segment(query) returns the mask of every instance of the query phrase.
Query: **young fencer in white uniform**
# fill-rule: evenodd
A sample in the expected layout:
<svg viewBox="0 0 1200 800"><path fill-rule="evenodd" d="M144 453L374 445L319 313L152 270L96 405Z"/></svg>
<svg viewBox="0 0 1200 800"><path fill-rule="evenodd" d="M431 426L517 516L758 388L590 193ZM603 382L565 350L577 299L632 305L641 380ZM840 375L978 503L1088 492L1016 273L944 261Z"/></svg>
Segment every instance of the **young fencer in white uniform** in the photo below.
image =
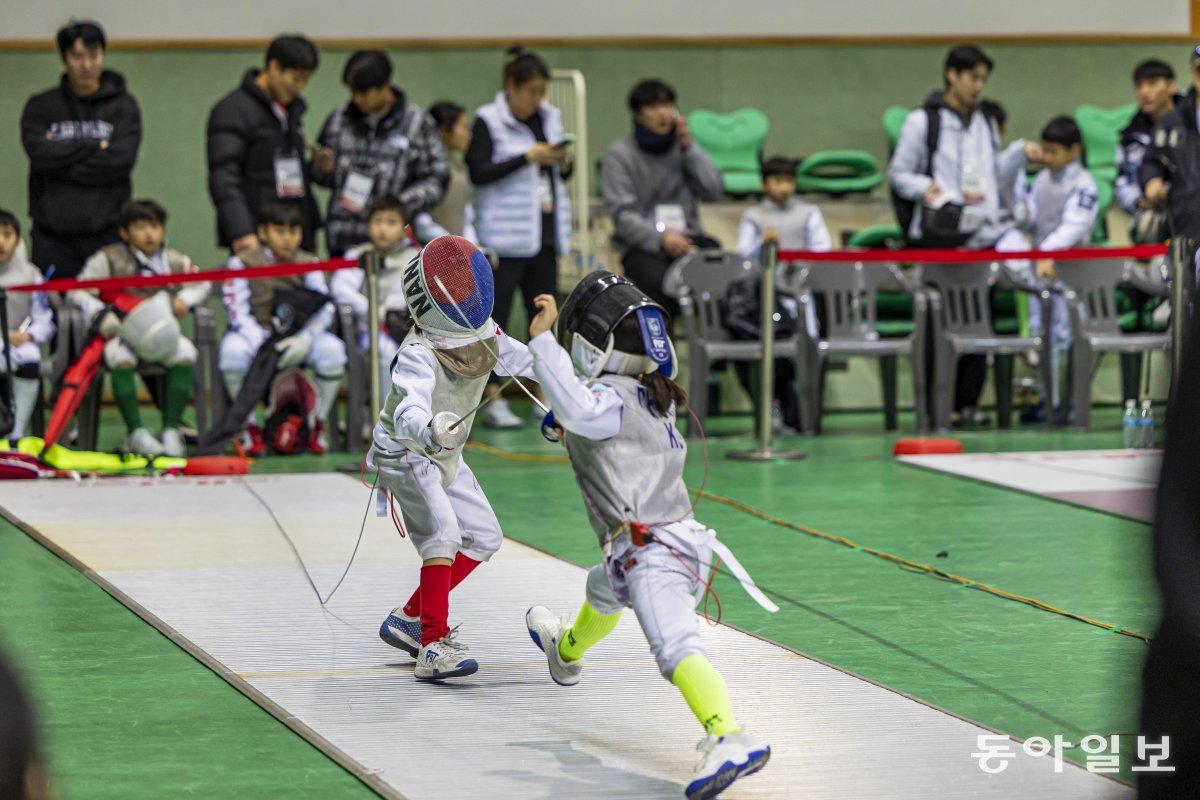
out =
<svg viewBox="0 0 1200 800"><path fill-rule="evenodd" d="M480 667L448 625L449 592L499 549L503 535L497 518L461 452L490 373L531 377L532 361L526 347L503 334L490 317L493 299L492 268L484 255L471 241L449 234L432 240L402 273L403 293L414 324L391 362L390 390L374 431L370 460L378 469L378 484L391 493L400 509L406 531L423 560L419 586L406 604L393 610L379 630L382 640L411 654L417 661L413 675L419 680L436 680L471 675ZM434 423L444 417L465 420L452 430Z"/></svg>
<svg viewBox="0 0 1200 800"><path fill-rule="evenodd" d="M632 607L654 653L661 675L678 687L707 734L699 747L703 758L685 792L693 800L716 796L736 780L761 769L770 757L770 747L747 733L734 718L724 680L706 656L694 608L706 590L713 552L719 554L750 594L768 610L775 610L711 531L692 517L692 504L682 477L687 447L675 426L675 414L687 403L683 390L673 381L675 360L664 310L626 279L601 270L585 277L564 303L556 341L550 330L557 314L554 298L543 294L534 300L539 312L531 322L529 350L533 356L533 371L552 407L553 421L564 444L605 558L588 572L585 602L570 628L544 606L527 612L527 627L534 642L545 652L553 681L568 687L581 679L583 653L614 629L624 607Z"/></svg>

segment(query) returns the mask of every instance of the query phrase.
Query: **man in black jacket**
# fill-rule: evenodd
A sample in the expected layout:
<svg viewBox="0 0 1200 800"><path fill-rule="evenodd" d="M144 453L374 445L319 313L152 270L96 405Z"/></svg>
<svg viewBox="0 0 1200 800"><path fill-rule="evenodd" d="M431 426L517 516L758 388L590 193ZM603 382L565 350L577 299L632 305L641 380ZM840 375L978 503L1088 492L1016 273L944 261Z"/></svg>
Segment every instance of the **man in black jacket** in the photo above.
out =
<svg viewBox="0 0 1200 800"><path fill-rule="evenodd" d="M260 210L270 202L292 200L300 206L304 220L302 248L312 252L320 217L311 189L310 164L305 161L305 139L301 123L307 105L300 96L318 63L318 54L312 42L303 36L284 35L275 38L267 49L265 70L251 69L246 72L240 87L223 97L211 111L207 126L207 154L209 192L217 211L218 243L238 254L257 248L256 221Z"/></svg>
<svg viewBox="0 0 1200 800"><path fill-rule="evenodd" d="M141 139L140 111L134 97L127 93L123 76L103 68L106 40L103 29L94 22L74 22L58 31L57 42L65 70L58 87L28 99L21 117L22 144L30 159L29 212L32 219L32 260L44 273L53 266L55 278L75 277L93 251L118 240L118 211L131 197L131 176Z"/></svg>
<svg viewBox="0 0 1200 800"><path fill-rule="evenodd" d="M1178 93L1174 71L1170 65L1157 59L1150 59L1137 64L1133 74L1133 82L1139 110L1121 132L1116 152L1118 174L1115 183L1115 197L1120 206L1132 216L1144 205L1138 173L1146 152L1152 141L1154 128L1163 117L1178 104L1184 100Z"/></svg>
<svg viewBox="0 0 1200 800"><path fill-rule="evenodd" d="M1200 239L1200 134L1197 123L1197 114L1200 104L1197 92L1200 85L1200 46L1192 54L1193 85L1182 99L1158 122L1138 173L1146 202L1152 204L1167 203L1173 235Z"/></svg>
<svg viewBox="0 0 1200 800"><path fill-rule="evenodd" d="M357 51L348 60L341 79L351 92L351 101L335 109L326 120L318 140L322 147L313 158L313 179L318 184L332 188L326 219L326 242L331 254L339 256L346 250L368 240L366 209L372 200L391 195L399 198L411 216L433 208L440 202L449 181L450 169L436 124L422 109L407 100L405 93L391 82L393 64L383 51Z"/></svg>

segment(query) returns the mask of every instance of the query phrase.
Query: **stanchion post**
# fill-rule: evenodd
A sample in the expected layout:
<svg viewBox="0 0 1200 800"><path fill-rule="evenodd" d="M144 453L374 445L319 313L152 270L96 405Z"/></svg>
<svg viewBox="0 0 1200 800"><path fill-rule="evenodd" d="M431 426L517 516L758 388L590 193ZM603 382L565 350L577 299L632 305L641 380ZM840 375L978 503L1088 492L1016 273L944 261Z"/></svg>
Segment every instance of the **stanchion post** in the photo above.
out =
<svg viewBox="0 0 1200 800"><path fill-rule="evenodd" d="M1176 383L1182 368L1183 345L1187 328L1192 316L1190 287L1193 283L1194 268L1193 259L1196 242L1181 237L1170 240L1169 264L1171 271L1171 303L1173 315L1172 334L1172 386Z"/></svg>
<svg viewBox="0 0 1200 800"><path fill-rule="evenodd" d="M380 319L379 310L378 285L377 281L380 253L372 247L365 255L364 271L367 289L368 315L369 407L371 411L370 424L374 425L380 415L380 402L381 388L380 379L379 326Z"/></svg>
<svg viewBox="0 0 1200 800"><path fill-rule="evenodd" d="M761 319L761 359L759 389L759 410L758 421L759 447L754 449L729 451L726 456L731 459L764 461L782 459L803 459L807 455L802 451L791 449L778 449L773 447L772 412L774 393L774 339L775 285L778 256L778 242L764 242L761 253L763 267L760 293Z"/></svg>

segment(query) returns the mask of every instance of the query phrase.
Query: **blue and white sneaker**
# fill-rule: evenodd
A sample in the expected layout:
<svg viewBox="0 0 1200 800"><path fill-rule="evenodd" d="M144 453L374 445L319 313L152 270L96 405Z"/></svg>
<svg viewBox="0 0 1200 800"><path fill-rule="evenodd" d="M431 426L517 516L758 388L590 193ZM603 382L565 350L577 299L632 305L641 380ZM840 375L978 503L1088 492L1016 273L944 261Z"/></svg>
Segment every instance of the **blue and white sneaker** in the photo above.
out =
<svg viewBox="0 0 1200 800"><path fill-rule="evenodd" d="M476 660L467 656L468 647L456 640L457 626L441 639L421 647L414 670L414 677L418 680L431 681L461 677L474 674L480 666Z"/></svg>
<svg viewBox="0 0 1200 800"><path fill-rule="evenodd" d="M743 729L720 737L709 734L696 748L702 755L693 779L684 790L688 800L706 800L717 796L739 779L761 770L769 760L771 752L770 745L755 739Z"/></svg>
<svg viewBox="0 0 1200 800"><path fill-rule="evenodd" d="M381 626L378 634L382 640L393 647L403 650L415 659L421 648L421 627L419 617L411 617L405 614L402 607L396 607Z"/></svg>
<svg viewBox="0 0 1200 800"><path fill-rule="evenodd" d="M564 622L546 607L536 606L529 609L526 616L527 629L533 642L546 654L551 677L558 685L571 686L579 682L583 666L583 660L564 661L559 653L558 645L565 626Z"/></svg>

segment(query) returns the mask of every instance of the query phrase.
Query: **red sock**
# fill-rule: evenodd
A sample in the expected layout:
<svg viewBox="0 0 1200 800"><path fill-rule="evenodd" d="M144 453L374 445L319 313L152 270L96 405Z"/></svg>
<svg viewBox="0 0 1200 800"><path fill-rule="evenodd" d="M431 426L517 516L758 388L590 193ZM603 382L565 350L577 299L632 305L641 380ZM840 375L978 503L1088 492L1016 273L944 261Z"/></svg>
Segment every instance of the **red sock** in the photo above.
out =
<svg viewBox="0 0 1200 800"><path fill-rule="evenodd" d="M422 646L443 638L449 631L448 614L451 568L444 565L422 566L420 578Z"/></svg>
<svg viewBox="0 0 1200 800"><path fill-rule="evenodd" d="M451 568L450 584L449 589L451 591L473 572L482 562L473 559L460 552L456 556ZM419 616L421 612L421 589L419 585L402 610L405 615L411 617Z"/></svg>

